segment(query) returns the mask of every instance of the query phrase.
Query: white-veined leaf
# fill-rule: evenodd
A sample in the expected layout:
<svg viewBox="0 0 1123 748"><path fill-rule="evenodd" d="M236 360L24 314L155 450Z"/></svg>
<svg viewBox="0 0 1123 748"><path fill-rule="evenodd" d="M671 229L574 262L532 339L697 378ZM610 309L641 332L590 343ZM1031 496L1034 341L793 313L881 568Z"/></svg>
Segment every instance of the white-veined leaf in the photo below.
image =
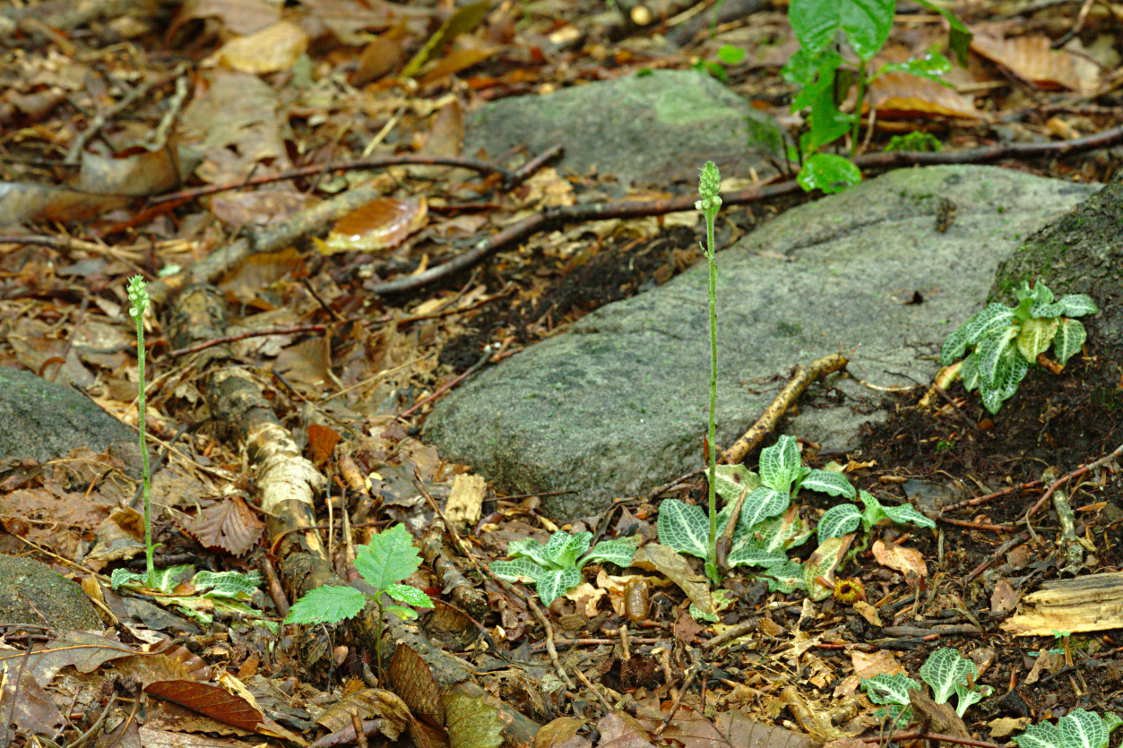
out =
<svg viewBox="0 0 1123 748"><path fill-rule="evenodd" d="M1066 748L1107 748L1109 737L1109 733L1099 715L1089 711L1077 708L1057 721L1057 727Z"/></svg>
<svg viewBox="0 0 1123 748"><path fill-rule="evenodd" d="M875 704L891 704L906 705L910 704L909 690L920 688L920 684L912 678L900 673L891 675L885 673L861 680L861 687L866 693L871 702Z"/></svg>
<svg viewBox="0 0 1123 748"><path fill-rule="evenodd" d="M751 529L764 520L782 513L787 509L790 503L789 495L765 486L761 486L753 491L746 497L741 510L740 523Z"/></svg>
<svg viewBox="0 0 1123 748"><path fill-rule="evenodd" d="M940 648L931 654L919 670L920 677L932 688L934 702L942 704L946 703L955 690L956 683L966 684L972 681L977 673L977 668L971 660L962 656L958 650L953 648Z"/></svg>
<svg viewBox="0 0 1123 748"><path fill-rule="evenodd" d="M833 591L832 587L834 571L842 561L853 539L852 534L840 537L831 538L822 542L803 565L803 586L809 598L815 601L822 600L831 595Z"/></svg>
<svg viewBox="0 0 1123 748"><path fill-rule="evenodd" d="M861 515L856 506L852 504L839 504L827 510L820 519L816 529L818 540L820 544L829 539L843 536L857 529L861 520Z"/></svg>
<svg viewBox="0 0 1123 748"><path fill-rule="evenodd" d="M855 490L846 477L840 472L818 469L811 469L799 484L799 489L806 489L838 497L839 496L852 499L855 497Z"/></svg>
<svg viewBox="0 0 1123 748"><path fill-rule="evenodd" d="M973 352L962 363L959 374L966 391L970 392L978 388L981 379L978 369L978 356L977 352Z"/></svg>
<svg viewBox="0 0 1123 748"><path fill-rule="evenodd" d="M581 561L579 566L583 567L587 563L594 561L609 562L621 567L626 567L630 565L636 551L637 543L634 538L620 538L599 542Z"/></svg>
<svg viewBox="0 0 1123 748"><path fill-rule="evenodd" d="M556 531L547 542L544 554L552 566L563 569L576 566L577 559L588 550L592 537L592 532L580 532L572 535L564 531Z"/></svg>
<svg viewBox="0 0 1123 748"><path fill-rule="evenodd" d="M736 465L717 465L715 472L715 492L725 501L727 505L735 501L740 495L742 491L750 491L758 487L761 482L759 476L741 464Z"/></svg>
<svg viewBox="0 0 1123 748"><path fill-rule="evenodd" d="M935 522L920 512L910 504L903 504L894 506L886 505L881 505L882 510L886 517L895 523L900 524L904 524L908 523L933 530L936 526Z"/></svg>
<svg viewBox="0 0 1123 748"><path fill-rule="evenodd" d="M1078 317L1096 313L1100 310L1091 297L1085 294L1068 294L1061 297L1058 303L1063 307L1062 315L1069 317Z"/></svg>
<svg viewBox="0 0 1123 748"><path fill-rule="evenodd" d="M1042 723L1030 725L1025 731L1012 739L1021 748L1065 748L1065 744L1057 727L1048 721Z"/></svg>
<svg viewBox="0 0 1123 748"><path fill-rule="evenodd" d="M546 543L530 538L525 538L509 542L507 552L508 555L515 558L523 557L533 562L542 568L548 568L552 565L545 552L546 547Z"/></svg>
<svg viewBox="0 0 1123 748"><path fill-rule="evenodd" d="M789 435L781 435L775 444L761 450L760 459L760 477L763 485L784 493L789 493L793 482L799 477L801 466L799 450L795 439Z"/></svg>
<svg viewBox="0 0 1123 748"><path fill-rule="evenodd" d="M573 567L565 569L553 569L542 574L536 581L536 592L544 605L549 606L555 599L574 587L581 583L581 573Z"/></svg>
<svg viewBox="0 0 1123 748"><path fill-rule="evenodd" d="M1004 356L1018 332L1018 327L1008 327L999 329L979 342L976 351L979 374L984 385L988 385L996 381L999 375L998 370L1004 360Z"/></svg>
<svg viewBox="0 0 1123 748"><path fill-rule="evenodd" d="M1022 323L1016 342L1019 351L1028 363L1034 363L1038 355L1044 352L1052 342L1059 325L1059 319L1055 318L1031 318Z"/></svg>
<svg viewBox="0 0 1123 748"><path fill-rule="evenodd" d="M805 542L812 534L800 517L798 506L790 506L783 515L766 520L749 529L739 524L737 533L735 532L733 542L734 546L742 542L747 542L769 551L785 551L798 546Z"/></svg>
<svg viewBox="0 0 1123 748"><path fill-rule="evenodd" d="M1014 312L1008 307L998 303L993 303L986 306L966 323L968 345L975 344L1005 328L1013 326L1014 320Z"/></svg>
<svg viewBox="0 0 1123 748"><path fill-rule="evenodd" d="M547 569L528 558L518 558L508 561L494 561L488 567L498 576L508 581L533 582Z"/></svg>
<svg viewBox="0 0 1123 748"><path fill-rule="evenodd" d="M956 712L958 716L962 718L969 707L987 697L993 692L993 687L987 686L971 687L964 683L956 683L955 690L957 697Z"/></svg>
<svg viewBox="0 0 1123 748"><path fill-rule="evenodd" d="M705 559L707 555L709 529L708 520L702 508L676 499L667 499L660 504L657 525L658 536L661 543L681 552Z"/></svg>
<svg viewBox="0 0 1123 748"><path fill-rule="evenodd" d="M1086 338L1086 330L1080 321L1073 319L1062 319L1053 342L1053 348L1056 359L1063 365L1076 353L1082 348Z"/></svg>
<svg viewBox="0 0 1123 748"><path fill-rule="evenodd" d="M789 559L782 563L768 568L761 572L758 576L766 582L770 591L788 594L802 587L803 581L803 567L798 563Z"/></svg>
<svg viewBox="0 0 1123 748"><path fill-rule="evenodd" d="M732 548L727 556L726 562L730 567L743 566L755 566L766 567L775 566L788 560L784 551L771 551L754 545L750 543L744 543Z"/></svg>
<svg viewBox="0 0 1123 748"><path fill-rule="evenodd" d="M945 340L941 347L941 353L940 362L942 366L947 366L962 357L969 343L969 322L965 323L951 333Z"/></svg>

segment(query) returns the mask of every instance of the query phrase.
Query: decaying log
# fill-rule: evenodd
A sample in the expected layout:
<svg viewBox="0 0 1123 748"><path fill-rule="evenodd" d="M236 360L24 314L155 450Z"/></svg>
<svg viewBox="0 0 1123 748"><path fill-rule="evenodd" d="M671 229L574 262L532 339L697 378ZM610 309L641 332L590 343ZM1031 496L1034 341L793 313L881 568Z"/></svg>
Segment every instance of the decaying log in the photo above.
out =
<svg viewBox="0 0 1123 748"><path fill-rule="evenodd" d="M1027 609L1003 622L1001 628L1018 636L1049 636L1061 632L1073 633L1105 630L1123 627L1123 571L1086 575L1074 578L1043 582L1041 589L1026 596L1022 602Z"/></svg>

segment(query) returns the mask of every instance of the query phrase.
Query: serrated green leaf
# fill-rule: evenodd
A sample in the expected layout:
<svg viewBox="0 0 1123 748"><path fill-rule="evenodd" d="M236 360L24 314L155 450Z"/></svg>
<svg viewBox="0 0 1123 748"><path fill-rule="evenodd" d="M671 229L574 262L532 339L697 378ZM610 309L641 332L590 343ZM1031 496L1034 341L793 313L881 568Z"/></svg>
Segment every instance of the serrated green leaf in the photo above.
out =
<svg viewBox="0 0 1123 748"><path fill-rule="evenodd" d="M830 470L812 469L802 479L799 484L799 488L815 491L837 497L854 498L856 494L854 488L846 477L842 473Z"/></svg>
<svg viewBox="0 0 1123 748"><path fill-rule="evenodd" d="M1054 355L1059 363L1063 365L1076 353L1080 351L1086 339L1086 330L1080 321L1073 319L1062 319L1053 340Z"/></svg>
<svg viewBox="0 0 1123 748"><path fill-rule="evenodd" d="M581 561L579 566L583 566L588 563L594 561L609 562L621 567L626 567L630 566L637 547L636 540L632 538L621 538L599 542Z"/></svg>
<svg viewBox="0 0 1123 748"><path fill-rule="evenodd" d="M965 684L972 682L977 672L975 664L968 658L962 656L958 650L953 648L941 648L933 652L919 670L920 677L932 688L934 702L944 704L955 691L956 684Z"/></svg>
<svg viewBox="0 0 1123 748"><path fill-rule="evenodd" d="M397 601L418 607L433 608L434 604L433 600L423 591L411 585L395 583L388 586L384 591L389 597Z"/></svg>
<svg viewBox="0 0 1123 748"><path fill-rule="evenodd" d="M1084 294L1068 294L1061 297L1058 302L1062 307L1062 315L1069 317L1078 317L1096 313L1100 310L1091 297Z"/></svg>
<svg viewBox="0 0 1123 748"><path fill-rule="evenodd" d="M1059 326L1059 319L1055 318L1031 318L1022 323L1016 342L1017 347L1023 358L1029 363L1034 363L1038 355L1045 352L1051 344Z"/></svg>
<svg viewBox="0 0 1123 748"><path fill-rule="evenodd" d="M818 152L806 158L797 176L797 181L803 190L809 192L819 188L824 194L834 194L861 182L861 171L851 160L836 154ZM819 139L825 143L830 142L849 129L850 122L841 118L837 125L828 133L823 134ZM836 130L842 130L836 136L827 137Z"/></svg>
<svg viewBox="0 0 1123 748"><path fill-rule="evenodd" d="M545 571L535 582L536 591L543 604L548 606L557 598L581 583L581 574L575 567L564 569L553 569Z"/></svg>
<svg viewBox="0 0 1123 748"><path fill-rule="evenodd" d="M873 704L889 704L906 705L910 704L909 690L920 688L920 684L913 679L903 674L881 674L868 678L861 679L861 687Z"/></svg>
<svg viewBox="0 0 1123 748"><path fill-rule="evenodd" d="M682 553L686 553L703 559L707 558L709 526L705 512L700 507L686 503L676 499L667 499L660 504L657 525L657 531L660 542Z"/></svg>
<svg viewBox="0 0 1123 748"><path fill-rule="evenodd" d="M935 522L920 512L910 504L904 504L895 506L887 505L882 505L882 510L887 517L896 524L911 524L924 528L933 529L937 526Z"/></svg>
<svg viewBox="0 0 1123 748"><path fill-rule="evenodd" d="M288 614L284 620L285 624L294 624L333 623L354 617L362 610L366 602L366 596L357 589L347 586L323 585L307 592L291 606Z"/></svg>
<svg viewBox="0 0 1123 748"><path fill-rule="evenodd" d="M818 540L820 544L829 539L843 536L856 530L861 520L861 514L853 504L839 504L827 510L820 519L816 529Z"/></svg>
<svg viewBox="0 0 1123 748"><path fill-rule="evenodd" d="M409 621L416 619L420 616L413 608L398 605L388 604L383 607L383 612L393 615L402 620Z"/></svg>
<svg viewBox="0 0 1123 748"><path fill-rule="evenodd" d="M388 585L405 579L420 567L421 561L411 535L404 525L399 523L380 533L373 534L369 544L357 546L356 553L355 566L366 582L379 591L385 590Z"/></svg>
<svg viewBox="0 0 1123 748"><path fill-rule="evenodd" d="M844 35L854 51L863 62L868 62L884 45L892 25L895 7L895 0L792 0L789 5L789 21L801 45L813 52L821 50L833 43L840 32Z"/></svg>

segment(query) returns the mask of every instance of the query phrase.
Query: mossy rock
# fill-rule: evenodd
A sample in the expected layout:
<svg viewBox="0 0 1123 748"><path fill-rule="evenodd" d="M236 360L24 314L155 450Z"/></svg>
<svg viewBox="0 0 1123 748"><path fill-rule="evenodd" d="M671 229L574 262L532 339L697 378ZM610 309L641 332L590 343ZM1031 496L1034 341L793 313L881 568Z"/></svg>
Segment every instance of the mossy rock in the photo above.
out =
<svg viewBox="0 0 1123 748"><path fill-rule="evenodd" d="M96 610L79 585L52 571L49 566L34 560L0 554L0 578L5 581L0 587L0 621L45 626L58 631L88 630L101 630L103 626Z"/></svg>

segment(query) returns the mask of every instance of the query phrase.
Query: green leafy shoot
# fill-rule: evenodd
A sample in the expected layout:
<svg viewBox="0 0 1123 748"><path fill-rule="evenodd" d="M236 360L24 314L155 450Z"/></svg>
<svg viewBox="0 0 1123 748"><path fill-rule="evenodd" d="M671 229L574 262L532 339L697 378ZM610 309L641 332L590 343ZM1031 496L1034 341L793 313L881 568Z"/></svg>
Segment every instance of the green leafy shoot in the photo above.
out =
<svg viewBox="0 0 1123 748"><path fill-rule="evenodd" d="M920 57L897 63L887 63L871 74L870 63L886 42L894 19L896 0L791 0L788 7L789 22L801 45L781 71L786 80L799 88L791 105L792 112L805 112L806 128L790 155L801 167L797 180L804 190L820 189L827 193L837 192L861 180L860 171L848 157L822 151L825 147L849 134L852 156L859 141L860 115L869 83L885 72L899 72L930 79L948 85L941 76L951 68L945 56L933 50ZM947 18L950 26L949 45L960 64L964 64L970 33L952 14L925 1L921 3ZM855 89L853 112L844 112L839 108L849 97L851 88Z"/></svg>
<svg viewBox="0 0 1123 748"><path fill-rule="evenodd" d="M953 694L957 697L956 714L962 718L968 708L973 704L991 695L993 689L989 686L976 686L974 682L978 670L970 659L963 657L955 648L941 648L931 653L920 669L920 678L931 687L933 702L946 705ZM873 703L885 706L876 713L879 717L892 719L894 726L908 724L912 716L910 705L909 691L921 687L916 681L902 674L889 675L883 674L861 680L861 686Z"/></svg>
<svg viewBox="0 0 1123 748"><path fill-rule="evenodd" d="M1021 748L1108 748L1110 735L1123 721L1117 714L1109 712L1103 718L1097 713L1078 708L1060 718L1055 725L1047 721L1030 726L1023 732L1012 739Z"/></svg>
<svg viewBox="0 0 1123 748"><path fill-rule="evenodd" d="M887 506L880 503L877 498L862 489L857 495L865 507L861 512L854 504L840 504L830 508L821 517L817 526L817 535L820 543L830 538L839 537L854 531L861 525L863 532L867 533L875 526L885 520L900 524L912 524L919 527L930 529L935 529L935 522L921 513L909 504L894 506Z"/></svg>
<svg viewBox="0 0 1123 748"><path fill-rule="evenodd" d="M390 613L403 620L409 620L417 617L416 607L429 608L434 606L432 599L423 591L413 586L400 583L420 568L421 560L409 531L400 523L373 535L369 543L356 548L355 569L375 591L369 595L351 586L323 585L310 590L293 604L284 620L286 624L305 624L334 623L357 616L369 601L376 606L378 613L376 621L376 650L378 662L381 667L383 613Z"/></svg>
<svg viewBox="0 0 1123 748"><path fill-rule="evenodd" d="M534 583L537 594L544 605L549 605L560 596L581 583L581 569L592 561L609 562L621 567L630 566L636 549L636 541L630 538L602 541L589 550L593 534L585 531L574 534L558 530L545 542L528 539L512 541L508 546L508 554L513 560L491 562L490 570L504 580Z"/></svg>
<svg viewBox="0 0 1123 748"><path fill-rule="evenodd" d="M1058 363L1062 366L1083 346L1086 336L1084 325L1074 318L1098 312L1098 308L1089 296L1082 294L1067 294L1058 299L1043 282L1039 281L1031 289L1025 281L1016 291L1017 305L1012 307L993 302L974 315L947 337L941 349L941 365L948 366L964 356L957 373L968 393L978 388L984 408L996 415L1006 400L1014 395L1031 365L1051 347Z"/></svg>

